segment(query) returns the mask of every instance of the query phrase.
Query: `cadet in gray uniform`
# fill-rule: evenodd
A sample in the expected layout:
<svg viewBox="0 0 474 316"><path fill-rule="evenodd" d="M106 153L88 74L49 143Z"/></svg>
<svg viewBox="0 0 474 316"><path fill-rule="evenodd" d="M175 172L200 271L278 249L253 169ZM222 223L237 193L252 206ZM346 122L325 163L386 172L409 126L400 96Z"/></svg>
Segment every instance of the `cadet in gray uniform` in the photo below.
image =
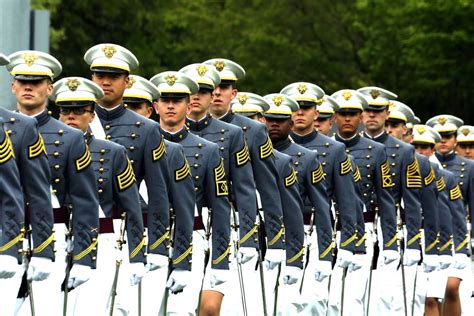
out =
<svg viewBox="0 0 474 316"><path fill-rule="evenodd" d="M83 132L91 153L92 165L96 178L100 205L103 213L100 219L100 231L99 256L97 270L99 274L81 289L74 313L77 315L81 315L98 311L107 312L107 304L114 277L114 266L116 258L115 249L117 241L122 239L120 228L121 224L126 228L131 273L129 281L133 284L138 283L145 273L145 244L143 223L138 192L134 173L124 147L109 141L96 139L89 130L89 124L94 117L95 100L103 97L103 90L90 80L78 77L67 77L55 83L51 99L60 107L60 120L72 128L77 128ZM127 271L122 270L120 276L126 274L128 283ZM124 215L125 219L119 220Z"/></svg>
<svg viewBox="0 0 474 316"><path fill-rule="evenodd" d="M230 205L228 199L228 191L223 162L217 145L195 135L189 132L185 125L185 119L190 100L190 95L196 93L200 88L192 78L183 73L169 71L154 76L152 80L157 86L161 96L156 104L157 111L160 116L160 123L164 137L171 142L182 145L191 170L196 196L197 212L194 218L192 280L182 295L177 297L177 301L169 307L176 313L195 313L198 305L201 313L206 313L209 303L203 294L201 302L198 302L201 290L205 291L211 290L220 283L226 280L225 274L228 274L229 264L228 260L230 233ZM212 239L212 246L211 255L205 253L209 251L207 244L210 235ZM169 80L173 75L176 79L171 86ZM182 305L183 298L189 304ZM206 265L211 260L210 268Z"/></svg>
<svg viewBox="0 0 474 316"><path fill-rule="evenodd" d="M4 130L4 119L0 115L0 202L2 206L0 212L0 223L1 223L0 236L0 303L2 307L2 313L13 314L15 303L16 291L9 288L10 280L3 280L12 278L17 274L21 274L22 270L21 264L22 260L22 240L25 232L24 223L24 203L22 190L19 173L15 160L14 150L11 143L8 133ZM16 286L19 287L19 282L16 282ZM13 292L10 296L7 292ZM19 277L15 278L19 281Z"/></svg>
<svg viewBox="0 0 474 316"><path fill-rule="evenodd" d="M474 126L464 125L458 128L456 141L457 140L456 150L457 154L469 160L474 160Z"/></svg>
<svg viewBox="0 0 474 316"><path fill-rule="evenodd" d="M387 265L400 259L397 249L397 233L395 205L390 190L393 185L386 153L383 145L360 136L357 131L361 118L361 114L367 103L363 95L353 90L340 90L332 95L338 105L336 112L336 120L338 131L335 138L346 145L346 151L353 156L361 174L362 194L366 210L364 214L366 225L367 254L363 269L350 277L356 286L364 286L359 291L351 291L347 297L349 305L344 302L344 306L351 306L351 313L362 314L369 309L366 301L369 292L364 291L369 277L369 269L374 255L372 244L376 240L376 236L372 236L376 227L377 219L380 215L381 222L383 251L381 253L381 265Z"/></svg>
<svg viewBox="0 0 474 316"><path fill-rule="evenodd" d="M73 247L69 259L72 263L72 269L69 264L67 269L71 268L68 279L64 285L71 289L87 281L96 265L98 228L98 211L99 207L96 184L89 150L81 132L70 127L50 117L46 108L47 97L52 93L52 79L61 72L61 65L54 57L48 54L36 51L20 51L10 55L11 63L6 67L14 77L12 92L16 95L18 110L24 114L35 117L39 125L39 131L44 141L51 171L53 192L57 198L60 208L54 210L57 243L55 247L59 250L55 264L55 271L65 271L66 242L64 234L69 226L72 233ZM54 276L36 286L35 296L35 300L42 303L34 305L38 314L61 314L63 300L60 292L64 274L57 272Z"/></svg>
<svg viewBox="0 0 474 316"><path fill-rule="evenodd" d="M214 67L217 71L220 77L220 82L215 88L212 95L213 97L210 109L210 114L222 121L241 127L244 133L246 143L249 149L251 163L256 186L259 196L258 207L263 210L265 224L261 223L267 237L267 248L265 256L266 262L278 263L285 260L284 247L284 231L282 207L281 201L278 197L279 194L277 182L279 176L275 166L271 142L265 127L266 126L241 115L233 113L231 106L232 99L238 101L244 106L248 97L244 94L237 95L236 83L245 76L245 71L241 66L232 61L219 58L206 61L203 63L210 67ZM186 71L185 67L180 71Z"/></svg>
<svg viewBox="0 0 474 316"><path fill-rule="evenodd" d="M321 282L327 282L332 269L332 251L333 247L332 232L332 228L330 218L330 207L323 170L316 153L292 142L289 136L292 127L291 114L298 110L298 103L286 95L280 94L271 94L264 97L270 104L270 109L264 113L267 127L275 149L291 156L293 165L297 173L297 177L300 191L303 201L307 199L311 201L312 208L303 212L304 221L305 225L311 225L315 223L317 235L311 235L311 239L306 242L311 242L313 250L309 257L309 264L306 270L309 271L308 277ZM327 294L326 299L317 303L327 305Z"/></svg>

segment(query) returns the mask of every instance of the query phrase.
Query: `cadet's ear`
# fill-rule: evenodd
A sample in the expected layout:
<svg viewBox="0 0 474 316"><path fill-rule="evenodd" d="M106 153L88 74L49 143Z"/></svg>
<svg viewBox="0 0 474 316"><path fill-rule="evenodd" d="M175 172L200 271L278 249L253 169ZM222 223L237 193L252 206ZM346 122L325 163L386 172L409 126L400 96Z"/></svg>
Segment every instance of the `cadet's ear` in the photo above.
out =
<svg viewBox="0 0 474 316"><path fill-rule="evenodd" d="M47 95L48 97L52 94L53 90L53 84L52 82L48 80L47 83Z"/></svg>
<svg viewBox="0 0 474 316"><path fill-rule="evenodd" d="M403 131L402 135L405 136L407 135L408 130L405 124L404 126L403 124L402 129Z"/></svg>
<svg viewBox="0 0 474 316"><path fill-rule="evenodd" d="M94 120L95 116L95 112L94 110L91 114L90 112L90 117L91 115L89 122L90 123Z"/></svg>

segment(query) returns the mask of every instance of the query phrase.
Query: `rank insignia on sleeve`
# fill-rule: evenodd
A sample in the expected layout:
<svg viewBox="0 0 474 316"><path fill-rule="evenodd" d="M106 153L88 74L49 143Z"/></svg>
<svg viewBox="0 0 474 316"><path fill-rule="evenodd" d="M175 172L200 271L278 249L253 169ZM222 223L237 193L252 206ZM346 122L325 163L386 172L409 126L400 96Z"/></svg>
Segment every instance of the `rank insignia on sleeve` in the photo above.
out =
<svg viewBox="0 0 474 316"><path fill-rule="evenodd" d="M132 166L130 161L127 157L127 166L124 171L117 175L117 182L119 190L119 191L123 191L127 189L136 182L136 180Z"/></svg>
<svg viewBox="0 0 474 316"><path fill-rule="evenodd" d="M14 153L13 149L8 133L5 133L5 137L2 143L0 143L0 164L4 164L5 163L12 158L14 158Z"/></svg>
<svg viewBox="0 0 474 316"><path fill-rule="evenodd" d="M34 144L28 146L28 158L31 159L35 158L39 156L43 153L46 154L46 151L43 139L40 133L39 135L38 133L38 137Z"/></svg>
<svg viewBox="0 0 474 316"><path fill-rule="evenodd" d="M289 187L296 183L297 181L297 176L295 171L293 167L292 170L292 172L286 177L285 178L285 187Z"/></svg>
<svg viewBox="0 0 474 316"><path fill-rule="evenodd" d="M244 143L244 145L241 150L240 150L235 154L236 158L237 167L243 166L244 165L248 162L250 161L250 155L246 143Z"/></svg>
<svg viewBox="0 0 474 316"><path fill-rule="evenodd" d="M273 154L273 148L272 143L269 137L267 135L267 140L264 144L260 146L260 159L265 159L269 157Z"/></svg>
<svg viewBox="0 0 474 316"><path fill-rule="evenodd" d="M450 190L449 195L451 201L453 201L462 198L462 194L459 185L456 185L456 187Z"/></svg>
<svg viewBox="0 0 474 316"><path fill-rule="evenodd" d="M385 188L389 188L393 186L392 178L391 178L389 165L387 160L379 167L381 168L382 182L382 187Z"/></svg>
<svg viewBox="0 0 474 316"><path fill-rule="evenodd" d="M226 196L228 195L228 191L227 182L225 176L225 172L224 167L223 160L221 157L221 161L219 165L215 168L214 169L214 173L216 189L216 195L219 196Z"/></svg>
<svg viewBox="0 0 474 316"><path fill-rule="evenodd" d="M356 165L355 170L353 173L353 175L355 183L357 183L361 180L361 176L359 168Z"/></svg>
<svg viewBox="0 0 474 316"><path fill-rule="evenodd" d="M421 188L421 176L417 159L415 158L413 162L409 165L407 166L406 175L406 184L407 188Z"/></svg>
<svg viewBox="0 0 474 316"><path fill-rule="evenodd" d="M440 177L436 182L436 184L438 192L441 192L446 186L445 182L444 177Z"/></svg>
<svg viewBox="0 0 474 316"><path fill-rule="evenodd" d="M312 184L316 184L324 180L325 176L323 171L322 166L323 165L319 164L318 168L312 171L311 177L312 175L312 181L311 179Z"/></svg>
<svg viewBox="0 0 474 316"><path fill-rule="evenodd" d="M162 157L166 152L165 144L163 138L162 136L162 138L159 145L152 151L152 155L153 161L156 161L162 158Z"/></svg>
<svg viewBox="0 0 474 316"><path fill-rule="evenodd" d="M90 152L86 143L84 153L75 161L77 173L83 170L88 167L91 163L92 161Z"/></svg>
<svg viewBox="0 0 474 316"><path fill-rule="evenodd" d="M431 184L435 179L435 175L434 170L430 164L430 171L428 175L424 178L424 182L425 186L427 186Z"/></svg>
<svg viewBox="0 0 474 316"><path fill-rule="evenodd" d="M175 171L175 181L178 182L183 180L187 177L192 175L191 174L189 166L187 160L185 160L183 166L176 170Z"/></svg>
<svg viewBox="0 0 474 316"><path fill-rule="evenodd" d="M342 175L349 174L347 173L352 172L352 166L349 157L347 157L346 160L340 163L340 174Z"/></svg>

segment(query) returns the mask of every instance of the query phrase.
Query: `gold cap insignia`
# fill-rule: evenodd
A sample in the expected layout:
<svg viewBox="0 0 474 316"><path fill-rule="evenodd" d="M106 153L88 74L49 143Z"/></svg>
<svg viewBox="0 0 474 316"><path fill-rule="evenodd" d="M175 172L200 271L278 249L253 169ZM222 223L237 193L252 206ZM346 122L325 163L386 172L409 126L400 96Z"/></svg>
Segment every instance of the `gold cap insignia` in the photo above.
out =
<svg viewBox="0 0 474 316"><path fill-rule="evenodd" d="M208 69L205 65L201 64L197 66L196 69L197 72L201 77L205 75L205 74L208 70Z"/></svg>
<svg viewBox="0 0 474 316"><path fill-rule="evenodd" d="M344 91L342 94L343 98L347 101L352 97L352 93L349 91Z"/></svg>
<svg viewBox="0 0 474 316"><path fill-rule="evenodd" d="M114 46L107 45L103 47L102 50L104 54L107 58L112 58L113 56L116 52L116 50Z"/></svg>
<svg viewBox="0 0 474 316"><path fill-rule="evenodd" d="M239 94L237 97L238 100L241 105L244 105L248 99L248 96L245 94Z"/></svg>
<svg viewBox="0 0 474 316"><path fill-rule="evenodd" d="M422 126L421 126L417 128L417 132L421 135L422 134L426 131L426 128Z"/></svg>
<svg viewBox="0 0 474 316"><path fill-rule="evenodd" d="M38 58L36 54L28 52L23 54L22 57L27 65L31 67Z"/></svg>
<svg viewBox="0 0 474 316"><path fill-rule="evenodd" d="M380 96L380 92L377 90L374 89L370 91L370 94L374 100L375 99L379 96Z"/></svg>
<svg viewBox="0 0 474 316"><path fill-rule="evenodd" d="M215 61L214 64L215 67L219 72L223 70L225 66L225 65L224 61Z"/></svg>
<svg viewBox="0 0 474 316"><path fill-rule="evenodd" d="M447 121L448 120L444 117L440 117L439 119L438 117L438 122L442 125L444 125Z"/></svg>
<svg viewBox="0 0 474 316"><path fill-rule="evenodd" d="M76 79L69 79L68 81L67 79L66 85L70 90L74 92L74 90L75 92L80 84L80 82Z"/></svg>
<svg viewBox="0 0 474 316"><path fill-rule="evenodd" d="M393 110L394 106L395 108L395 103L390 101L388 102L389 110Z"/></svg>
<svg viewBox="0 0 474 316"><path fill-rule="evenodd" d="M465 129L461 129L463 130L461 131L464 136L465 136L469 135L470 131L469 128L463 128Z"/></svg>
<svg viewBox="0 0 474 316"><path fill-rule="evenodd" d="M135 84L133 83L136 83L136 79L132 76L130 76L129 79L129 81L126 88L128 89L133 88L131 87Z"/></svg>
<svg viewBox="0 0 474 316"><path fill-rule="evenodd" d="M298 84L297 90L298 90L300 94L304 94L307 90L307 86L304 84L300 84L299 86Z"/></svg>
<svg viewBox="0 0 474 316"><path fill-rule="evenodd" d="M317 100L316 102L317 106L318 106L322 105L325 101L325 99L323 96L322 98Z"/></svg>
<svg viewBox="0 0 474 316"><path fill-rule="evenodd" d="M283 103L284 99L282 96L276 95L278 96L274 96L272 99L272 100L276 106L280 106Z"/></svg>
<svg viewBox="0 0 474 316"><path fill-rule="evenodd" d="M173 86L175 82L176 82L178 78L174 75L166 75L168 76L164 76L166 77L164 78L169 86Z"/></svg>

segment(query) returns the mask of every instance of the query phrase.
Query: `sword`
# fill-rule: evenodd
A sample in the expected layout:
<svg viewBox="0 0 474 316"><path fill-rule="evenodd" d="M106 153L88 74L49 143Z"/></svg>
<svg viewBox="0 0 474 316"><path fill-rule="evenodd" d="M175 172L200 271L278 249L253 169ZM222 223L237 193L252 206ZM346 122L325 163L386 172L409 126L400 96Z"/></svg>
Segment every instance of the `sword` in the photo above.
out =
<svg viewBox="0 0 474 316"><path fill-rule="evenodd" d="M170 245L169 251L168 264L167 276L166 280L168 280L173 270L172 257L173 246L175 237L174 235L175 231L175 220L176 216L175 216L173 208L170 208L170 241L169 245ZM169 296L169 288L165 285L162 302L160 308L160 315L162 315L166 316L167 314L167 308Z"/></svg>
<svg viewBox="0 0 474 316"><path fill-rule="evenodd" d="M116 260L115 271L114 278L109 298L110 302L109 309L109 316L113 316L114 305L115 303L115 298L117 294L117 290L118 280L119 273L122 262L122 259L119 253L119 257ZM119 252L120 254L123 246L126 242L124 238L125 232L125 226L126 214L125 212L121 214L121 223L120 228L119 237L117 240L117 248Z"/></svg>
<svg viewBox="0 0 474 316"><path fill-rule="evenodd" d="M408 316L408 312L406 296L406 284L405 271L403 262L404 246L404 235L402 227L402 220L399 206L397 206L397 213L398 229L401 233L401 237L398 241L399 250L400 254L400 263L402 278L402 290L403 294L404 310L405 316Z"/></svg>
<svg viewBox="0 0 474 316"><path fill-rule="evenodd" d="M338 248L336 240L337 231L337 227L339 218L339 212L337 211L335 211L335 218L333 226L332 239L333 247L332 251L333 258L332 263L333 270L337 259L337 254ZM332 277L332 272L330 276L329 274L328 289L329 291L331 287ZM343 277L343 283L344 281L344 275Z"/></svg>
<svg viewBox="0 0 474 316"><path fill-rule="evenodd" d="M258 262L261 285L262 296L262 300L264 312L264 316L268 316L267 305L265 290L265 283L264 278L263 263L264 257L263 252L261 248L262 245L259 245L258 251ZM257 225L259 233L262 228L261 226L260 226L263 221L262 221L260 213L258 213L258 217L259 221ZM259 244L260 244L261 239L260 241L259 239Z"/></svg>
<svg viewBox="0 0 474 316"><path fill-rule="evenodd" d="M70 271L72 267L72 260L73 256L72 251L73 246L72 239L72 209L66 208L69 212L69 216L68 229L66 235L66 265L65 278L63 284L63 289L64 293L63 298L63 316L67 316L68 292L69 294L68 280L70 275Z"/></svg>
<svg viewBox="0 0 474 316"><path fill-rule="evenodd" d="M305 263L303 269L302 277L299 290L300 294L302 293L303 285L305 277L305 275L309 261L310 250L311 246L311 237L313 232L314 218L314 210L312 210L312 212L310 220L310 225L307 236L306 253L305 259Z"/></svg>
<svg viewBox="0 0 474 316"><path fill-rule="evenodd" d="M138 284L138 315L141 316L142 314L141 300L142 294L142 283L140 279L140 282Z"/></svg>
<svg viewBox="0 0 474 316"><path fill-rule="evenodd" d="M377 233L378 212L376 208L375 213L373 227L374 234L375 238L373 246L373 253L371 265L369 272L368 290L368 294L366 311L366 315L368 315L370 305L371 291L372 275L372 271L376 269L379 252L378 238Z"/></svg>
<svg viewBox="0 0 474 316"><path fill-rule="evenodd" d="M348 267L344 267L343 269L342 280L341 298L341 316L345 315L344 314L344 303L345 285L345 281L347 273Z"/></svg>
<svg viewBox="0 0 474 316"><path fill-rule="evenodd" d="M208 262L209 262L210 256L209 241L211 233L211 220L212 212L210 208L208 208L208 217L206 222L205 239L205 244L209 246L207 248L205 251L204 261L203 276L201 281L201 285L199 294L197 310L197 315L199 316L200 315L200 311L201 301L205 275Z"/></svg>
<svg viewBox="0 0 474 316"><path fill-rule="evenodd" d="M277 302L278 298L279 280L281 272L281 261L278 265L278 270L276 282L274 292L274 306L273 315L276 316L277 314Z"/></svg>
<svg viewBox="0 0 474 316"><path fill-rule="evenodd" d="M241 293L242 304L243 312L244 316L247 316L247 310L244 285L242 270L241 263L236 260L239 280L239 282ZM238 242L238 231L237 216L234 207L231 207L233 216L233 222L235 222L231 225L235 232L237 237L236 236L237 240L234 240L234 251L236 255L237 255L239 247Z"/></svg>

